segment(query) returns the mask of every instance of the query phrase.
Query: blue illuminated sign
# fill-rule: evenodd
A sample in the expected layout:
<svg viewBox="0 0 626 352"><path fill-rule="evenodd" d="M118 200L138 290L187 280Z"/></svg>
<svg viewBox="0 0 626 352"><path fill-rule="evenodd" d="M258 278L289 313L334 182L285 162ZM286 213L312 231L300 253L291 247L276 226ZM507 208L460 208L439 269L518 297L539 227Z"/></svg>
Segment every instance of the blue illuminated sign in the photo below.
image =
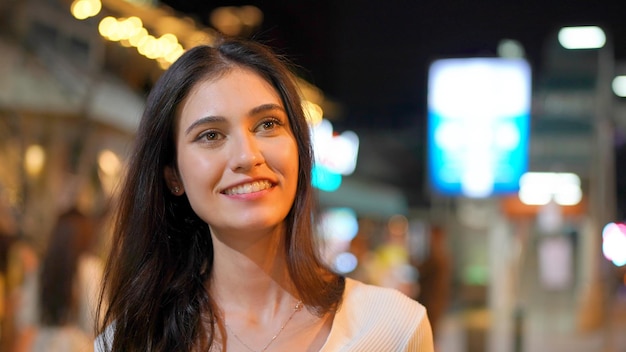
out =
<svg viewBox="0 0 626 352"><path fill-rule="evenodd" d="M322 165L315 163L312 169L312 185L317 188L324 191L329 192L333 192L339 189L341 185L342 181L342 175L334 172L330 170L326 167Z"/></svg>
<svg viewBox="0 0 626 352"><path fill-rule="evenodd" d="M520 176L527 171L531 93L531 69L524 59L489 58L437 59L429 69L428 106L428 165L430 186L437 193L448 195L481 198L498 194L518 192Z"/></svg>

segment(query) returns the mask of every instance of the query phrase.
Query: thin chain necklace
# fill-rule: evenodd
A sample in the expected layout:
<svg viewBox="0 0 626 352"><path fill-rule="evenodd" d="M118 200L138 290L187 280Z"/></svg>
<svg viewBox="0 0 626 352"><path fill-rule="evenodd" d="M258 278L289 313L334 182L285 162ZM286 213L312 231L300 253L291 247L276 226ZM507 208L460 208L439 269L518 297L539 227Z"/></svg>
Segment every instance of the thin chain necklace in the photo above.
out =
<svg viewBox="0 0 626 352"><path fill-rule="evenodd" d="M301 310L302 306L302 301L298 301L294 307L293 311L280 328L273 336L268 343L266 343L264 347L260 350L258 352L262 352L266 351L269 347L276 339L281 333L296 313ZM231 329L229 325L226 322L224 323L230 334L234 336L237 341L247 348L250 352L257 352L257 351L249 346Z"/></svg>

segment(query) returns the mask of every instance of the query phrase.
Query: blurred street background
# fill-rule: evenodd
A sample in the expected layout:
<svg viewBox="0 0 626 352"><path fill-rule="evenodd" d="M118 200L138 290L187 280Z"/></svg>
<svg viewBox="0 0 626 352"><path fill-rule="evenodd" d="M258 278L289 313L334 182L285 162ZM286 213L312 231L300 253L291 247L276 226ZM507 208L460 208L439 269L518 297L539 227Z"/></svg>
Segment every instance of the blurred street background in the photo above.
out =
<svg viewBox="0 0 626 352"><path fill-rule="evenodd" d="M319 234L326 243L324 257L337 272L377 285L393 287L426 305L435 335L437 352L626 351L626 139L626 4L618 1L378 1L28 0L0 0L0 352L15 351L29 328L37 325L37 276L51 252L60 215L80 213L90 225L75 225L78 238L61 257L76 256L78 279L81 311L92 306L107 244L116 192L148 91L168 66L190 46L213 43L218 34L258 39L289 59L297 76L314 135L316 159L314 178L323 213ZM84 315L72 331L90 341L93 332Z"/></svg>

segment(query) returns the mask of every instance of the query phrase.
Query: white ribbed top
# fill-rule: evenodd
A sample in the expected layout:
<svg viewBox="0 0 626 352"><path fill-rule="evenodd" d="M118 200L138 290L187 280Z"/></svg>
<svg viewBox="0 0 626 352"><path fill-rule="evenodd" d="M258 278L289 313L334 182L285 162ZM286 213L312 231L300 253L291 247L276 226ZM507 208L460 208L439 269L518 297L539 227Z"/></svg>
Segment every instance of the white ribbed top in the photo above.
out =
<svg viewBox="0 0 626 352"><path fill-rule="evenodd" d="M392 289L369 285L350 279L346 279L346 287L342 304L335 316L329 337L320 352L413 352L434 352L434 345L431 327L427 316L425 307L396 290Z"/></svg>
<svg viewBox="0 0 626 352"><path fill-rule="evenodd" d="M347 278L343 301L334 318L332 328L326 342L319 352L435 352L431 327L427 316L425 307L416 301L393 289L369 285ZM105 337L111 344L114 326L110 326L95 340L95 351L102 352L101 341Z"/></svg>

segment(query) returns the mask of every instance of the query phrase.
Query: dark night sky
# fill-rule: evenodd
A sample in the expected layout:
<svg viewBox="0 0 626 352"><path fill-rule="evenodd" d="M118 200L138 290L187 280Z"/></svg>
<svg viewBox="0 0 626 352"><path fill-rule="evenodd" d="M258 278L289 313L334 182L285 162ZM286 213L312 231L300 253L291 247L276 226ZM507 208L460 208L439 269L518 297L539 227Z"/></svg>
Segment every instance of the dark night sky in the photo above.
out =
<svg viewBox="0 0 626 352"><path fill-rule="evenodd" d="M360 157L355 175L398 186L406 193L410 204L424 204L429 198L425 180L425 129L427 72L430 63L438 58L473 56L494 56L500 39L515 39L523 45L534 74L541 75L543 49L549 36L565 25L600 25L614 42L616 59L626 59L626 1L602 0L541 1L535 0L422 0L418 1L398 0L375 1L339 0L256 0L242 1L164 0L172 8L193 17L207 25L210 12L218 6L255 5L264 12L264 22L254 36L284 53L295 63L302 67L301 76L323 90L326 95L343 106L343 116L332 123L340 130L350 129L356 131L362 138L359 155L367 155L367 162Z"/></svg>
<svg viewBox="0 0 626 352"><path fill-rule="evenodd" d="M165 0L164 3L207 24L210 11L219 6L255 5L264 12L264 23L255 35L285 53L296 63L303 67L303 76L323 90L328 96L344 105L346 127L404 128L425 113L425 91L428 65L432 60L443 57L466 56L494 56L498 40L505 38L515 39L521 42L535 71L541 71L541 51L548 35L564 25L595 24L603 26L614 39L616 56L626 57L626 1L546 1L494 0L472 1L463 0L381 1L286 0L278 1L245 1Z"/></svg>

